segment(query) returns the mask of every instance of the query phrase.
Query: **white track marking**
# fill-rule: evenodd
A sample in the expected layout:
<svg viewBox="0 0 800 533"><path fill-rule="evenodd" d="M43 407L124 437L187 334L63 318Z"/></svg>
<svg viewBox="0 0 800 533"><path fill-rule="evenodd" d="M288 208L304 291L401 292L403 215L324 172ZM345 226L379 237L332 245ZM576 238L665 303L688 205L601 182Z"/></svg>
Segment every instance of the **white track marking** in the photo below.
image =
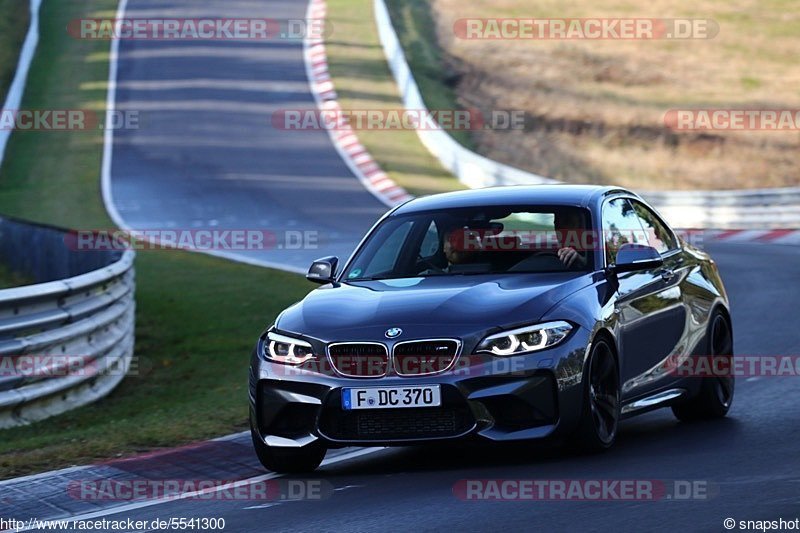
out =
<svg viewBox="0 0 800 533"><path fill-rule="evenodd" d="M335 129L325 129L334 148L352 173L371 194L382 203L388 207L393 207L412 197L391 180L387 175L385 179L389 180L397 191L398 199L392 199L386 190L381 189L367 176L353 156L353 150L348 148L348 144L358 145L357 136L353 132L342 133ZM324 82L327 88L323 90L316 86L319 82L319 77L314 71L327 73L327 52L318 52L316 57L312 58L312 49L318 41L324 48L324 40L306 35L303 41L305 68L310 91L319 110L324 110L329 105L339 106L338 99L323 100L323 93L335 94L333 82L329 80ZM326 2L318 0L310 0L307 7L306 16L307 21L315 19L315 9L327 10ZM373 158L365 151L365 157L374 162ZM313 63L318 63L319 67L314 67Z"/></svg>
<svg viewBox="0 0 800 533"><path fill-rule="evenodd" d="M281 474L270 473L217 486L211 489L184 493L178 496L162 499L150 500L133 503L103 510L69 517L69 521L79 521L92 520L125 512L150 507L201 496L205 497L211 494L237 487L245 486L281 477ZM363 448L339 455L323 461L321 466L327 466L383 450L386 448ZM26 527L18 531L29 531L34 528Z"/></svg>
<svg viewBox="0 0 800 533"><path fill-rule="evenodd" d="M113 116L116 110L116 90L118 83L118 70L120 39L111 39L109 71L103 153L101 172L101 189L103 201L107 212L114 223L121 229L133 232L133 228L128 225L117 209L113 199L111 180L111 174L113 158L114 128L114 121ZM194 253L201 253L208 255L264 268L269 268L299 274L306 274L305 269L276 262L244 257L226 252L207 250L188 250ZM129 0L120 0L115 20L124 20Z"/></svg>
<svg viewBox="0 0 800 533"><path fill-rule="evenodd" d="M28 75L39 41L39 15L42 0L30 0L30 23L20 54L14 77L7 94L3 110L18 110L21 106ZM3 160L7 143L14 129L0 129L0 165Z"/></svg>

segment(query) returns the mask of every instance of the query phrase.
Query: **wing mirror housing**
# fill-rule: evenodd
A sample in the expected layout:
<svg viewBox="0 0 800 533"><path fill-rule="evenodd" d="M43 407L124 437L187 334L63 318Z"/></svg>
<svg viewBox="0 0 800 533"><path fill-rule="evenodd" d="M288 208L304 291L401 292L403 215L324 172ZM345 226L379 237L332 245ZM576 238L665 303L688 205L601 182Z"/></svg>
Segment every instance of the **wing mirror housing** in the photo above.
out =
<svg viewBox="0 0 800 533"><path fill-rule="evenodd" d="M638 244L626 243L619 248L616 258L616 264L610 268L615 273L620 273L649 270L660 267L663 263L663 259L658 251L654 247Z"/></svg>
<svg viewBox="0 0 800 533"><path fill-rule="evenodd" d="M339 260L337 256L330 256L315 260L309 269L306 278L314 283L325 284L334 282Z"/></svg>

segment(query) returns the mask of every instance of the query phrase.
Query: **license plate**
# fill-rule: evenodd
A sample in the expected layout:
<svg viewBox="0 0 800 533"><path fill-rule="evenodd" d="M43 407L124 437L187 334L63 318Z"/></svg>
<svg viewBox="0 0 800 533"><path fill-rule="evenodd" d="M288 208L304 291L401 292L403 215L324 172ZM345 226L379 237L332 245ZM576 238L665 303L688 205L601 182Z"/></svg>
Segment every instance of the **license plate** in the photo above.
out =
<svg viewBox="0 0 800 533"><path fill-rule="evenodd" d="M441 406L441 395L439 385L433 386L416 386L369 388L348 388L342 389L342 408L346 410L369 409L428 407Z"/></svg>

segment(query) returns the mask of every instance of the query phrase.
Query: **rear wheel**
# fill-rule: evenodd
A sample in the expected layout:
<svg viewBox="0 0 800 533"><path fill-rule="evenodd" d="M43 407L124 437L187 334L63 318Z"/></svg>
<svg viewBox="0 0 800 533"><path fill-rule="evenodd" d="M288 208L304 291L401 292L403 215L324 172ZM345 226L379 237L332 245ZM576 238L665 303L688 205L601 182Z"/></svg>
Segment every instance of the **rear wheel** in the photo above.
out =
<svg viewBox="0 0 800 533"><path fill-rule="evenodd" d="M598 339L594 342L587 367L587 375L585 379L585 389L583 410L581 424L575 436L575 443L583 450L591 452L601 451L610 448L615 442L618 430L620 414L620 389L618 365L612 349L608 342L602 339Z"/></svg>
<svg viewBox="0 0 800 533"><path fill-rule="evenodd" d="M735 380L733 376L696 378L703 380L698 394L687 401L676 405L672 407L673 412L678 419L684 421L690 421L725 417L729 410L734 396ZM732 330L728 319L718 310L711 318L708 333L708 354L715 359L726 359L718 363L715 360L713 368L732 368L733 346Z"/></svg>
<svg viewBox="0 0 800 533"><path fill-rule="evenodd" d="M251 436L258 459L267 470L278 473L306 473L314 471L322 462L326 453L326 448L318 443L313 443L307 446L296 448L267 446L251 427Z"/></svg>

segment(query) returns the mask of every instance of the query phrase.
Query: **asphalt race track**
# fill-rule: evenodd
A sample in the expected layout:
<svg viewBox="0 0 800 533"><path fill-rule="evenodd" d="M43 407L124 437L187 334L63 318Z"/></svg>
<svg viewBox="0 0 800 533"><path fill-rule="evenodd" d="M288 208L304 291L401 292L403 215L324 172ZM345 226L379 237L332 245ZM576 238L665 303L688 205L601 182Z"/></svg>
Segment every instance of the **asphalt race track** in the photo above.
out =
<svg viewBox="0 0 800 533"><path fill-rule="evenodd" d="M226 531L271 531L460 530L464 531L516 529L610 531L615 529L721 531L724 518L763 520L800 517L800 379L789 377L740 379L729 418L704 424L681 424L665 409L624 422L616 448L605 454L580 457L556 448L537 446L427 446L383 450L324 466L311 477L324 479L336 488L329 499L262 503L250 501L174 501L117 514L107 511L107 518L213 517L226 519ZM127 225L134 228L217 228L319 231L321 244L319 250L268 250L244 257L300 270L314 257L334 253L345 257L360 236L386 208L365 189L342 162L324 132L288 132L272 129L269 114L279 108L314 107L304 71L301 42L179 43L121 41L117 108L142 111L140 130L117 131L113 153L112 192L117 209ZM731 297L737 355L799 354L800 346L795 297L800 276L800 248L790 246L710 243L707 247L718 262ZM708 500L487 502L461 501L452 491L458 480L499 478L567 480L611 479L701 481L711 488ZM202 3L218 9L199 9L195 0L130 0L127 16L235 17L304 18L305 3L232 0Z"/></svg>
<svg viewBox="0 0 800 533"><path fill-rule="evenodd" d="M272 249L221 251L226 255L305 271L315 258L327 255L347 256L366 230L387 208L363 187L339 156L325 131L286 131L272 127L271 114L282 109L316 109L305 71L301 39L241 41L170 41L120 40L115 108L139 113L139 129L118 129L114 136L110 189L115 207L127 227L139 230L178 230L217 229L260 230L274 233L277 241ZM159 17L305 19L306 4L302 1L198 0L130 0L125 14L129 18ZM293 237L308 231L319 247L296 248Z"/></svg>
<svg viewBox="0 0 800 533"><path fill-rule="evenodd" d="M213 517L226 519L226 531L355 531L404 529L481 531L511 529L611 531L616 529L631 530L721 531L724 518L760 520L797 517L800 511L800 466L796 460L800 435L800 400L797 377L766 377L738 380L735 400L728 418L714 423L679 424L669 410L660 410L623 422L617 445L609 452L594 456L577 456L559 449L530 445L507 447L491 446L415 447L387 449L327 466L305 479L321 479L335 487L330 499L275 502L234 500L206 501L184 499L121 513L105 512L107 519L153 520L174 517ZM786 289L800 280L800 249L785 246L728 244L708 247L719 263L731 297L737 355L797 354L798 344L794 299L786 297ZM552 480L618 479L704 482L711 496L706 500L489 502L463 501L453 495L453 485L460 480L501 478Z"/></svg>

